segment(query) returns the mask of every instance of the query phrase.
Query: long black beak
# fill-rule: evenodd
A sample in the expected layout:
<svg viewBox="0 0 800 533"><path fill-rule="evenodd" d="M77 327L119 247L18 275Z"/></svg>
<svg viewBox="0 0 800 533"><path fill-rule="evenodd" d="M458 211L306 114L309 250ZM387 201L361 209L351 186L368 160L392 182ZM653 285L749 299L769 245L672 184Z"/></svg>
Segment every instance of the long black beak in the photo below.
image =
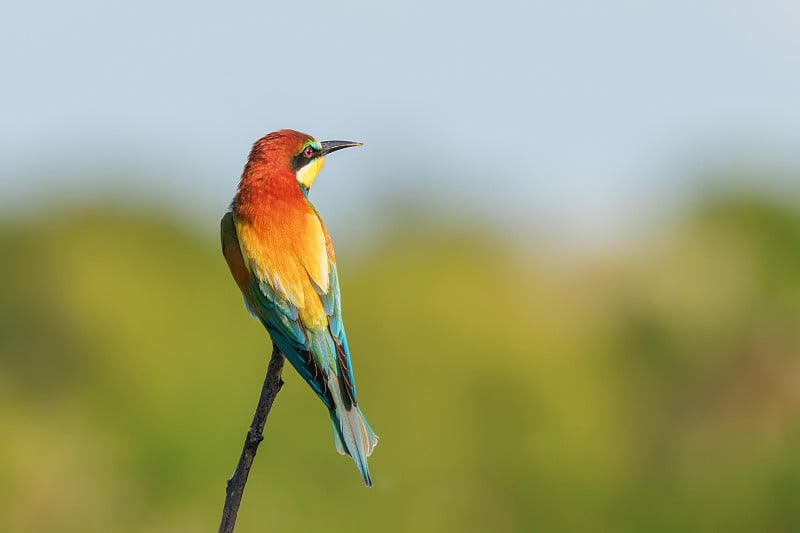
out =
<svg viewBox="0 0 800 533"><path fill-rule="evenodd" d="M341 149L349 147L361 146L363 143L352 141L345 141L333 140L331 141L325 141L321 142L322 152L323 156Z"/></svg>

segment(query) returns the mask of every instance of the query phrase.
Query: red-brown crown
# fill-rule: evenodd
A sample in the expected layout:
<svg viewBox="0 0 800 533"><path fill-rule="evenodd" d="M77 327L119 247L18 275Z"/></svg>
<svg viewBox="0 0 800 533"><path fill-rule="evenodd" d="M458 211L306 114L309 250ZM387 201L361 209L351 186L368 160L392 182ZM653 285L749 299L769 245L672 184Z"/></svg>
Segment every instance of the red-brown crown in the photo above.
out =
<svg viewBox="0 0 800 533"><path fill-rule="evenodd" d="M315 140L311 135L293 130L289 129L282 129L268 134L255 142L248 158L248 162L268 162L274 164L281 164L290 165L292 158L301 152L301 151L308 142Z"/></svg>
<svg viewBox="0 0 800 533"><path fill-rule="evenodd" d="M266 209L274 208L276 198L284 202L290 201L302 206L306 204L302 191L297 181L296 172L293 163L309 142L320 144L307 134L292 130L286 129L270 133L255 142L246 163L233 204L238 216L243 217L251 216Z"/></svg>

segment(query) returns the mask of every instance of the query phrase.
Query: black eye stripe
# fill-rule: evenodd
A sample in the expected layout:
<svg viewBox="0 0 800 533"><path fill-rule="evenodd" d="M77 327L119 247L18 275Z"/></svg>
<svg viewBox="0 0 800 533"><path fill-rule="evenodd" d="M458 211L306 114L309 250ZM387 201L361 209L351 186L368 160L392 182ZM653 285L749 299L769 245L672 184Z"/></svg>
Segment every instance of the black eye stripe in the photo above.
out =
<svg viewBox="0 0 800 533"><path fill-rule="evenodd" d="M295 155L292 159L292 167L295 173L303 167L311 161L320 155L321 152L311 145L307 145L301 150L299 154ZM311 151L311 156L307 156L306 152L309 148Z"/></svg>

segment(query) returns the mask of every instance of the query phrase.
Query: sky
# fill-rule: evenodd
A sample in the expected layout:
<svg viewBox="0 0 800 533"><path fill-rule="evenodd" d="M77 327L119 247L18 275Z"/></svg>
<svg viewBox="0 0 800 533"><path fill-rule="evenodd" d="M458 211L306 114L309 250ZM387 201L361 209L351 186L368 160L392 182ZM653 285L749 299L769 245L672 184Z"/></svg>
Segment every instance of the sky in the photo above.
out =
<svg viewBox="0 0 800 533"><path fill-rule="evenodd" d="M148 199L215 222L230 201L251 143L266 132L286 127L309 132L320 139L363 140L365 147L331 155L311 195L330 226L367 227L379 219L388 200L439 211L461 220L486 221L524 235L529 229L569 240L612 241L693 196L698 176L718 166L796 168L800 127L800 4L788 1L536 1L326 2L116 2L75 0L71 2L16 2L4 5L0 19L0 121L0 209L15 213L50 200L79 201L101 191ZM779 189L788 183L768 182L755 185Z"/></svg>

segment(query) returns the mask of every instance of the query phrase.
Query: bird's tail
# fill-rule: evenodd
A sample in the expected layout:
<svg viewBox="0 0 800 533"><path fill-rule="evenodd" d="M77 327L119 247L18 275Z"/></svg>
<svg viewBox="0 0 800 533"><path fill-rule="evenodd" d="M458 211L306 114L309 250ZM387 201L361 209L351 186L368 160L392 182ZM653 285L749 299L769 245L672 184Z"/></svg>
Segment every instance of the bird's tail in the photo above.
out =
<svg viewBox="0 0 800 533"><path fill-rule="evenodd" d="M372 481L370 477L367 460L378 440L377 436L370 427L357 405L352 405L348 411L343 405L339 405L334 409L329 410L333 425L335 442L337 450L340 454L347 455L352 458L359 470L366 486L372 486Z"/></svg>

